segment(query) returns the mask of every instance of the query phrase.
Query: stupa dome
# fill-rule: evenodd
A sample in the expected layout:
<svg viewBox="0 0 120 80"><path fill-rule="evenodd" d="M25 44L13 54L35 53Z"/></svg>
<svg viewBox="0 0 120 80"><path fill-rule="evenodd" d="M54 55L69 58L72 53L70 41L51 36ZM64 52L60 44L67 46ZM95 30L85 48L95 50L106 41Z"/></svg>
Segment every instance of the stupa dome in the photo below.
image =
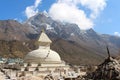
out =
<svg viewBox="0 0 120 80"><path fill-rule="evenodd" d="M35 50L27 54L25 58L25 62L29 62L40 63L57 63L61 62L61 60L59 54L52 50L40 49L36 49L38 50Z"/></svg>

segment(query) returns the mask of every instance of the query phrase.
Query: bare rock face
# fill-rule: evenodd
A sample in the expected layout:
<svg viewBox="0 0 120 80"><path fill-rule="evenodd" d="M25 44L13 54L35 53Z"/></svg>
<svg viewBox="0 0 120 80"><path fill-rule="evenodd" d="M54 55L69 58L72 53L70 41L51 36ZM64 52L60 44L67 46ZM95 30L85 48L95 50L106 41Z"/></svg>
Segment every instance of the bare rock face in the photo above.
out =
<svg viewBox="0 0 120 80"><path fill-rule="evenodd" d="M88 74L86 78L86 80L88 79L97 80L120 80L120 66L119 62L115 59L111 58L113 57L109 57L101 64L100 64L96 70L96 71L93 72Z"/></svg>

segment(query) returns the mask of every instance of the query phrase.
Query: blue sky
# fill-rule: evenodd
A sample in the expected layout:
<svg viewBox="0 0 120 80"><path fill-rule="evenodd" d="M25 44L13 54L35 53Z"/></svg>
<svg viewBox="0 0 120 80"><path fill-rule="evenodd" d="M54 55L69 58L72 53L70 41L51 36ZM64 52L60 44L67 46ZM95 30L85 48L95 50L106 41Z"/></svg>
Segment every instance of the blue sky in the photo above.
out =
<svg viewBox="0 0 120 80"><path fill-rule="evenodd" d="M96 26L94 28L97 32L110 34L114 34L114 32L120 32L120 21L119 23L120 19L120 7L119 6L120 0L109 0L107 1L107 5L106 8L102 11L104 12L101 12L100 16L96 19L95 24L96 22Z"/></svg>
<svg viewBox="0 0 120 80"><path fill-rule="evenodd" d="M71 19L73 19L74 17L71 17L72 15L76 17L74 21L78 22L76 24L77 24L81 26L81 24L87 27L86 28L80 27L84 29L91 28L92 27L96 31L100 33L111 34L111 35L114 35L115 31L117 35L120 35L119 33L120 32L120 7L119 7L120 0L108 0L106 1L106 0L102 0L105 1L106 4L105 6L104 5L101 7L101 6L95 6L95 7L98 7L98 9L101 8L101 10L98 10L98 12L99 14L95 13L95 8L94 9L91 9L91 6L90 5L91 3L90 2L84 2L82 3L82 2L78 2L77 4L75 3L75 4L71 4L71 2L69 0L59 0L57 1L57 0L40 0L40 2L37 7L34 7L37 13L37 9L38 11L43 11L46 10L54 19L59 19L60 21L72 22L72 23L75 23ZM25 12L27 7L30 7L30 6L35 6L34 4L35 4L35 0L12 0L10 1L10 0L2 0L0 1L0 20L7 20L7 19L17 19L18 21L25 21L28 18ZM70 18L68 18L66 19L66 18L64 19L64 16L66 17L65 15L64 16L61 16L62 13L61 14L59 14L60 12L59 11L63 11L64 12L64 10L59 10L61 8L60 5L63 5L62 7L64 7L65 9L70 9L68 8L69 7L69 4L71 6L72 5L73 7L71 7L71 10L74 10L75 12L82 12L77 16L72 14L68 16L69 17L70 16ZM78 20L77 17L80 17L83 16L85 19L83 20L87 21L85 25L83 24L85 22L79 24L79 21L81 21L80 18ZM93 18L91 18L91 14L93 14L96 17L93 19ZM54 13L58 14L58 16L55 15ZM91 1L97 1L97 0L91 0ZM69 10L66 10L67 12L69 12ZM58 9L59 11L56 10L54 9ZM63 18L63 19L59 19L59 18ZM84 14L82 13L84 11ZM87 17L85 17L85 14ZM64 6L63 4L65 4ZM102 8L104 8L103 10ZM58 11L59 13L57 13ZM90 25L89 27L88 25ZM78 16L81 15L81 16Z"/></svg>

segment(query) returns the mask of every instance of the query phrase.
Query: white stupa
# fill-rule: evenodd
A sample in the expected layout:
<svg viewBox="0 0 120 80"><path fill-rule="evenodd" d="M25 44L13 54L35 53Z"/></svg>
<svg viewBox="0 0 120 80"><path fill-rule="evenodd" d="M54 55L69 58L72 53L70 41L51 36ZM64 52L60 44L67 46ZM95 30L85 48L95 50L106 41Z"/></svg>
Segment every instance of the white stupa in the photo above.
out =
<svg viewBox="0 0 120 80"><path fill-rule="evenodd" d="M71 69L69 65L66 65L64 61L62 61L58 53L50 49L50 45L52 42L45 33L43 30L42 32L39 39L38 40L39 48L30 52L26 55L24 59L24 63L22 67L21 65L21 74L25 73L24 74L24 76L43 76L43 78L46 78L46 76L51 75L55 78L55 77L58 78L54 80L59 80L57 79L61 76L68 77L77 77L73 75L74 73L74 71L71 71Z"/></svg>
<svg viewBox="0 0 120 80"><path fill-rule="evenodd" d="M28 53L25 58L25 62L27 62L28 64L28 62L32 63L36 63L40 64L45 63L61 63L61 59L58 53L50 49L50 45L52 42L45 33L43 30L42 32L39 39L38 40L39 48L35 50L33 50L33 51Z"/></svg>

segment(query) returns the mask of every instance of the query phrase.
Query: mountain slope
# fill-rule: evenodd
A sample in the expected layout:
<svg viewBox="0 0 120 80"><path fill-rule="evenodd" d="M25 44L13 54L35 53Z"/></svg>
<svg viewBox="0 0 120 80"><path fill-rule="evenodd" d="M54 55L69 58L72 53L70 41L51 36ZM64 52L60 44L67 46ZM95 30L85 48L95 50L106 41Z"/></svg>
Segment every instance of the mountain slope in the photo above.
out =
<svg viewBox="0 0 120 80"><path fill-rule="evenodd" d="M60 39L55 39L57 40L54 40L52 45L52 49L56 51L60 54L61 58L67 62L73 64L79 64L83 65L92 64L90 65L95 64L93 65L98 64L105 58L102 56L97 54L92 50L89 49L82 45L78 45L77 43L73 42Z"/></svg>
<svg viewBox="0 0 120 80"><path fill-rule="evenodd" d="M30 27L30 26L26 24L22 24L14 20L0 20L0 39L7 40L23 40L21 39L25 40L29 40L30 39L26 37L26 35L31 33L32 31L32 34L36 32Z"/></svg>

